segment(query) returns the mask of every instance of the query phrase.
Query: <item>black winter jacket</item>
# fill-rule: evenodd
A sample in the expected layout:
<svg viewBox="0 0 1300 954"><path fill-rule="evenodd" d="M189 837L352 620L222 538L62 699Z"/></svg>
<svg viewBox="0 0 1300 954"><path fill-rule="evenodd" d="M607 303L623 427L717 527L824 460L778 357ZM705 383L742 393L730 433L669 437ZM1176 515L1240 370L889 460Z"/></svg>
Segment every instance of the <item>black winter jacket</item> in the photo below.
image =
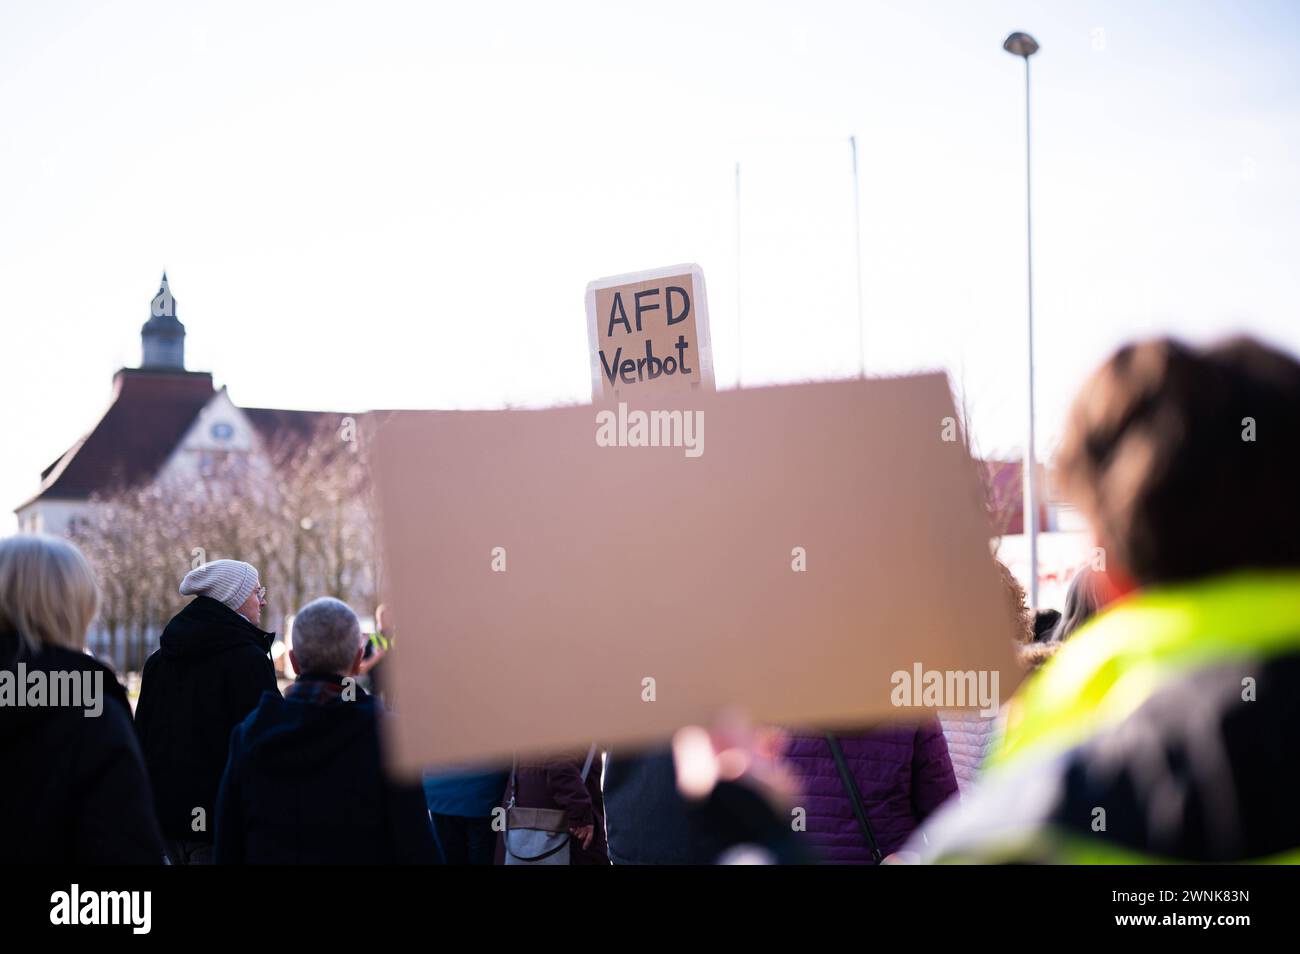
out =
<svg viewBox="0 0 1300 954"><path fill-rule="evenodd" d="M199 595L166 625L158 649L146 660L135 720L155 796L159 822L166 837L211 843L214 803L227 758L230 732L253 710L264 692L279 693L269 651L273 637L218 601Z"/></svg>
<svg viewBox="0 0 1300 954"><path fill-rule="evenodd" d="M0 633L0 811L0 864L162 864L164 845L154 816L150 787L131 720L128 698L113 672L86 654L49 645L34 653L21 652L17 635ZM64 682L79 681L82 691L81 706L52 705L52 675ZM43 682L47 692L42 705L18 705L17 692L26 692L23 702L37 701L28 690Z"/></svg>
<svg viewBox="0 0 1300 954"><path fill-rule="evenodd" d="M332 675L303 675L284 697L266 693L257 708L232 732L229 761L218 797L215 851L216 864L415 864L436 862L435 841L422 789L416 784L399 784L389 779L382 764L379 734L380 706L359 687L351 702L341 696L342 678Z"/></svg>

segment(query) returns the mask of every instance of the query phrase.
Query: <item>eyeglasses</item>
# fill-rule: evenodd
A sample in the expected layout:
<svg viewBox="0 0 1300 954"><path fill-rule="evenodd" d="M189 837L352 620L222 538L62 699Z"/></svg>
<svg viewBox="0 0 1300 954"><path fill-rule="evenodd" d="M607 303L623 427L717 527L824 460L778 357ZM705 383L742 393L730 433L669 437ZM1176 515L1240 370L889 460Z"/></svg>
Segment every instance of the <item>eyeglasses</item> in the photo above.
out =
<svg viewBox="0 0 1300 954"><path fill-rule="evenodd" d="M260 603L266 603L267 588L264 586L259 586L255 591Z"/></svg>

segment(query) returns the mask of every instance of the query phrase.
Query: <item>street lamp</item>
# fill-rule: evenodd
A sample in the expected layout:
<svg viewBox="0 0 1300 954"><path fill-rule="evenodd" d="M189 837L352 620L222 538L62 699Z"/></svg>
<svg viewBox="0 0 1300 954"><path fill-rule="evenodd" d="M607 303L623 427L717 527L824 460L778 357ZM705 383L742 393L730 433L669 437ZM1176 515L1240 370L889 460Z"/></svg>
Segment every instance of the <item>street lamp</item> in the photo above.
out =
<svg viewBox="0 0 1300 954"><path fill-rule="evenodd" d="M1003 49L1012 54L1023 57L1025 65L1026 226L1027 246L1028 378L1028 430L1023 467L1024 532L1027 538L1029 551L1029 606L1032 611L1038 607L1037 508L1035 452L1033 309L1032 224L1030 142L1030 57L1038 51L1039 46L1032 36L1022 32L1013 32L1004 40Z"/></svg>

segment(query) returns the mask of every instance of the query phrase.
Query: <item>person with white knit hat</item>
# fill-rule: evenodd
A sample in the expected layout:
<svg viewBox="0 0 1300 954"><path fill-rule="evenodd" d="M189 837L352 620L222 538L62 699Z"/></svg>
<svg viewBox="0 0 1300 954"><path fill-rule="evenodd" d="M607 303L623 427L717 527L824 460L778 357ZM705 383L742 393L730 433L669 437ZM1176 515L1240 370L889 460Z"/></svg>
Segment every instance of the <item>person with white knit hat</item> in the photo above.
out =
<svg viewBox="0 0 1300 954"><path fill-rule="evenodd" d="M165 626L158 648L145 662L135 720L154 793L155 807L172 863L211 863L214 809L218 786L227 760L230 732L255 708L266 692L280 696L270 652L274 635L259 628L267 592L254 565L239 560L223 559L204 563L185 574L178 592L194 599Z"/></svg>
<svg viewBox="0 0 1300 954"><path fill-rule="evenodd" d="M236 612L255 625L259 624L262 603L265 591L260 589L258 571L250 564L238 560L220 559L203 564L187 573L180 585L180 594L192 596L206 596L223 604Z"/></svg>

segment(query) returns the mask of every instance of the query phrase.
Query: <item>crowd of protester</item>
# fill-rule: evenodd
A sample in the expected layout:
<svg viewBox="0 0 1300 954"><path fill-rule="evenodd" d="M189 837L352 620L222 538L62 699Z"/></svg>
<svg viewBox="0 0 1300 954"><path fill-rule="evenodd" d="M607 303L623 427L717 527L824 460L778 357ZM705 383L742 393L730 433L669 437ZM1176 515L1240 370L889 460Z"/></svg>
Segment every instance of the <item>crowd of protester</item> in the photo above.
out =
<svg viewBox="0 0 1300 954"><path fill-rule="evenodd" d="M213 560L185 574L178 589L192 600L167 624L144 667L135 714L115 674L83 651L98 599L92 570L65 539L20 535L0 541L0 673L73 673L101 680L106 696L96 719L73 707L0 703L0 816L7 821L0 861L205 864L281 863L626 864L740 863L1300 861L1300 822L1285 784L1300 755L1300 513L1294 499L1300 423L1300 363L1249 338L1198 348L1162 338L1122 347L1087 381L1070 411L1057 463L1060 481L1088 521L1104 561L1075 573L1061 614L1034 616L1013 574L999 565L1014 624L1007 634L1029 676L995 715L948 709L919 722L829 732L808 727L753 726L731 713L712 726L686 728L657 751L604 751L601 745L502 765L440 768L416 783L391 780L382 761L384 657L393 633L382 618L369 638L352 608L326 596L297 610L287 657L294 680L282 695L261 615L267 595L256 567L236 560Z"/></svg>

